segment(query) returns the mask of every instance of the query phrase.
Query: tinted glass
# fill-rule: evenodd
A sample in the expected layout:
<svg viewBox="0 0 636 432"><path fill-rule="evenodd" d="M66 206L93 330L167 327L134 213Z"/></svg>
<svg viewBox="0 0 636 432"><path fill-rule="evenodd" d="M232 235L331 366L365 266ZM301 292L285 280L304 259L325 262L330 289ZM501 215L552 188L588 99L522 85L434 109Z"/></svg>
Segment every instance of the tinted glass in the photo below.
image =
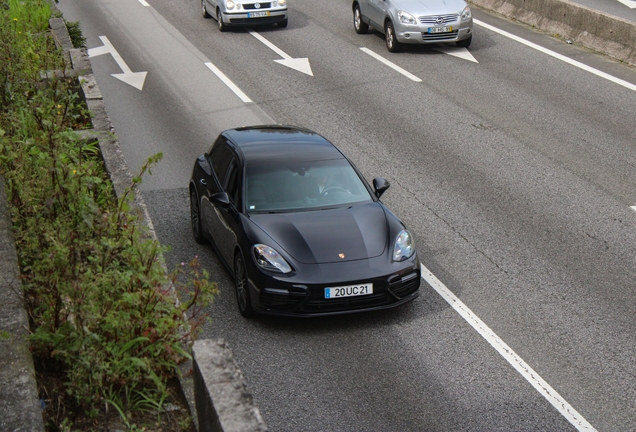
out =
<svg viewBox="0 0 636 432"><path fill-rule="evenodd" d="M240 190L239 185L240 183L239 178L239 174L238 163L234 157L231 162L227 171L227 177L224 186L224 188L230 199L232 203L236 206L239 201L239 192Z"/></svg>
<svg viewBox="0 0 636 432"><path fill-rule="evenodd" d="M336 207L372 201L372 197L356 172L345 159L339 159L286 165L279 163L249 167L246 174L246 208L248 212L281 212L297 210Z"/></svg>
<svg viewBox="0 0 636 432"><path fill-rule="evenodd" d="M233 157L233 153L227 145L224 139L220 138L215 144L212 150L210 157L214 173L216 174L216 177L220 184L222 185L226 175L228 167Z"/></svg>

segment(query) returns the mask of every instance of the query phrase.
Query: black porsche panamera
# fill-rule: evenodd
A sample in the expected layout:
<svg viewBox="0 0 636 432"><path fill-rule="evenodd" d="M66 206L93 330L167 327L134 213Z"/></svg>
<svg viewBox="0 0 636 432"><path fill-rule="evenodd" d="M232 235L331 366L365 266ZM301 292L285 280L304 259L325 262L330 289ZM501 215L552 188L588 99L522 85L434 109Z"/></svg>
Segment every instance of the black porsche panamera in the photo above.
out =
<svg viewBox="0 0 636 432"><path fill-rule="evenodd" d="M195 162L189 188L191 208L191 225L194 238L199 244L209 241L234 278L238 306L242 315L249 316L255 313L296 316L318 316L384 309L401 305L418 297L420 284L420 267L412 236L403 224L379 199L390 185L383 177L374 179L372 188L350 160L327 139L307 129L277 125L263 125L227 130L221 133L209 151L199 156Z"/></svg>

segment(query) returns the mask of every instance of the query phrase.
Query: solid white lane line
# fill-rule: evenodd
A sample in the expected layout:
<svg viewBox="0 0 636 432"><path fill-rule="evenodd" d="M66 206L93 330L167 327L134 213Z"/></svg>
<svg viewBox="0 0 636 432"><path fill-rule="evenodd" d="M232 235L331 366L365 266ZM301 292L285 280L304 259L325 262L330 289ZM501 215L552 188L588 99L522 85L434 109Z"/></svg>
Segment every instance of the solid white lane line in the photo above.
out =
<svg viewBox="0 0 636 432"><path fill-rule="evenodd" d="M250 98L246 95L228 78L214 65L210 62L206 62L205 65L220 79L225 83L227 87L231 89L243 102L248 103L252 102Z"/></svg>
<svg viewBox="0 0 636 432"><path fill-rule="evenodd" d="M619 2L628 7L632 9L636 8L636 1L632 0L618 0Z"/></svg>
<svg viewBox="0 0 636 432"><path fill-rule="evenodd" d="M631 206L631 207L635 212L636 210L636 206Z"/></svg>
<svg viewBox="0 0 636 432"><path fill-rule="evenodd" d="M364 47L360 47L361 50L366 53L388 66L410 79L415 82L421 82L422 80L416 76L412 74L400 67L379 55L369 49Z"/></svg>
<svg viewBox="0 0 636 432"><path fill-rule="evenodd" d="M636 91L636 85L613 76L572 59L524 39L488 24L475 19L472 19L474 23L530 47L560 60L591 73L632 90Z"/></svg>
<svg viewBox="0 0 636 432"><path fill-rule="evenodd" d="M580 431L595 431L595 429L546 382L502 340L437 278L423 265L421 264L422 278L442 296L455 310L461 316L485 339L511 365L545 398L573 425Z"/></svg>

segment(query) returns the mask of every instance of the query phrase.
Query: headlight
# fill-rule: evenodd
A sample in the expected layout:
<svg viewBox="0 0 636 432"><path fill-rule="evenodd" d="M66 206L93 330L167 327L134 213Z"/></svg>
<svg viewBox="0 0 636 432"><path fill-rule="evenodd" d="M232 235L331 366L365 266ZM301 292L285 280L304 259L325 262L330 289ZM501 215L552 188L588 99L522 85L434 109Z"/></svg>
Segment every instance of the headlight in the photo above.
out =
<svg viewBox="0 0 636 432"><path fill-rule="evenodd" d="M269 246L262 244L256 244L253 248L253 253L257 264L264 270L284 273L288 273L292 271L290 266L278 252Z"/></svg>
<svg viewBox="0 0 636 432"><path fill-rule="evenodd" d="M415 248L412 236L407 230L402 230L397 236L393 250L393 261L398 262L403 261L411 257L415 252Z"/></svg>
<svg viewBox="0 0 636 432"><path fill-rule="evenodd" d="M286 6L286 0L279 0L278 3L278 5L282 7Z"/></svg>
<svg viewBox="0 0 636 432"><path fill-rule="evenodd" d="M235 8L235 4L234 1L230 0L227 0L225 3L226 8L227 10L231 10Z"/></svg>
<svg viewBox="0 0 636 432"><path fill-rule="evenodd" d="M400 22L404 24L412 25L416 25L417 21L414 16L404 11L398 11L397 15Z"/></svg>
<svg viewBox="0 0 636 432"><path fill-rule="evenodd" d="M469 6L466 6L462 12L461 15L461 22L468 21L472 18L472 14Z"/></svg>

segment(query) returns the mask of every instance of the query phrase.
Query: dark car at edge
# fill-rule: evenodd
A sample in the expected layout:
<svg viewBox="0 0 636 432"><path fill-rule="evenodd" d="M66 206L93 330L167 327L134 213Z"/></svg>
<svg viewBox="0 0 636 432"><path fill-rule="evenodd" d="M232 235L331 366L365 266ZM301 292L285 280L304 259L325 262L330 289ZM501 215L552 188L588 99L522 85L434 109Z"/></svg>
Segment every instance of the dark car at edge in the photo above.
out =
<svg viewBox="0 0 636 432"><path fill-rule="evenodd" d="M375 178L371 187L351 161L335 146L324 137L307 129L278 125L263 125L226 130L220 134L209 150L196 158L189 187L192 233L198 243L210 242L223 263L233 276L238 307L242 315L249 316L255 313L290 316L320 316L393 308L418 297L420 283L420 266L412 235L401 221L379 199L390 185L384 178Z"/></svg>

